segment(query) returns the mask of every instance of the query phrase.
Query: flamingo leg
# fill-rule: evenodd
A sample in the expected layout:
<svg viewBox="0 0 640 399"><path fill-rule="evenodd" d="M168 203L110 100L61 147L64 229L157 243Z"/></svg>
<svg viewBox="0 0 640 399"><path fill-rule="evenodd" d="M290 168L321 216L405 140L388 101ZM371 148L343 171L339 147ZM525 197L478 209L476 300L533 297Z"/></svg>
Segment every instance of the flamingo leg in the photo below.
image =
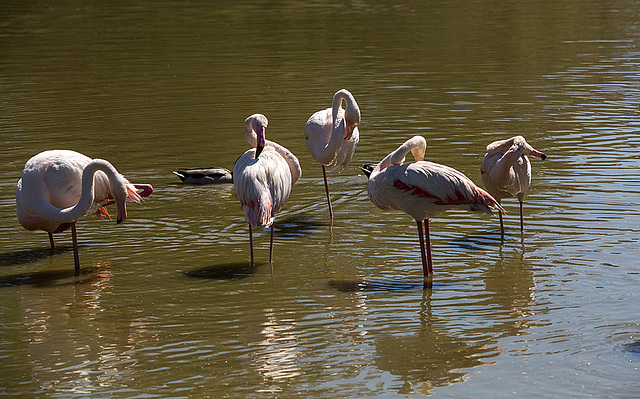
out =
<svg viewBox="0 0 640 399"><path fill-rule="evenodd" d="M273 222L271 226L270 239L270 251L269 262L272 263L273 255L273 230L274 232Z"/></svg>
<svg viewBox="0 0 640 399"><path fill-rule="evenodd" d="M502 211L499 211L500 226L501 234L501 241L504 241L504 233L503 218Z"/></svg>
<svg viewBox="0 0 640 399"><path fill-rule="evenodd" d="M71 225L72 238L74 254L75 274L75 276L79 276L80 272L80 264L79 259L78 244L76 230L76 224L74 221Z"/></svg>
<svg viewBox="0 0 640 399"><path fill-rule="evenodd" d="M523 201L520 201L520 216L521 234L525 233L524 232L524 228L523 215Z"/></svg>
<svg viewBox="0 0 640 399"><path fill-rule="evenodd" d="M251 261L251 266L254 266L254 260L253 247L252 232L252 228L250 223L249 225L249 229L250 243Z"/></svg>
<svg viewBox="0 0 640 399"><path fill-rule="evenodd" d="M49 237L50 244L51 250L51 255L54 255L55 251L55 248L53 236L51 232L48 233Z"/></svg>
<svg viewBox="0 0 640 399"><path fill-rule="evenodd" d="M426 241L427 263L428 267L428 271L427 275L431 274L432 276L433 272L433 266L431 250L430 234L429 225L429 221L430 220L426 219L424 221L424 225L425 229L424 229Z"/></svg>
<svg viewBox="0 0 640 399"><path fill-rule="evenodd" d="M421 221L416 221L417 223L419 237L421 253L422 262L423 270L423 274L425 278L429 275L429 271L426 256L424 242L423 230Z"/></svg>
<svg viewBox="0 0 640 399"><path fill-rule="evenodd" d="M325 166L323 164L322 167L324 182L326 193L329 209L330 214L330 218L333 219L333 215L330 197L329 192L327 179L326 174Z"/></svg>

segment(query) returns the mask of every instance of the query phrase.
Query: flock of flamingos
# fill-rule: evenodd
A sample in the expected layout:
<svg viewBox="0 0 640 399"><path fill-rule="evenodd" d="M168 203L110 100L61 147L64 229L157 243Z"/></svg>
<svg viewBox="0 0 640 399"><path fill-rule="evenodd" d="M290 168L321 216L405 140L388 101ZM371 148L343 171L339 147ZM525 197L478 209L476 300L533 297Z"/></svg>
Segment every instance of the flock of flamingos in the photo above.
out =
<svg viewBox="0 0 640 399"><path fill-rule="evenodd" d="M429 219L448 209L464 209L492 214L495 209L499 212L502 240L504 236L502 198L517 197L520 203L520 225L523 232L523 200L531 181L531 168L528 155L544 160L547 156L529 145L521 135L489 144L480 170L486 192L459 171L445 165L423 160L428 145L422 136L413 136L376 165L363 170L369 177L367 189L370 200L379 208L404 211L416 220L419 236L424 278L433 274L429 228ZM71 228L76 274L79 274L79 258L75 223L78 219L91 213L110 218L105 206L117 204L117 224L127 219L126 201L139 202L154 191L150 184L131 184L107 160L93 159L71 150L50 150L39 153L27 161L16 191L17 216L21 225L28 230L48 231L52 254L54 249L53 234ZM273 225L275 216L288 200L292 185L301 177L302 171L297 157L285 147L266 139L267 118L259 113L245 119L244 130L246 139L252 147L239 157L235 164L232 175L226 178L207 176L207 171L183 169L176 172L184 182L232 181L248 222L252 265L254 264L252 228L271 228L269 261L273 261ZM332 107L313 113L304 128L307 150L322 166L330 217L333 218L326 173L338 171L348 165L359 141L360 110L352 94L343 88L334 94ZM404 162L410 152L416 161Z"/></svg>

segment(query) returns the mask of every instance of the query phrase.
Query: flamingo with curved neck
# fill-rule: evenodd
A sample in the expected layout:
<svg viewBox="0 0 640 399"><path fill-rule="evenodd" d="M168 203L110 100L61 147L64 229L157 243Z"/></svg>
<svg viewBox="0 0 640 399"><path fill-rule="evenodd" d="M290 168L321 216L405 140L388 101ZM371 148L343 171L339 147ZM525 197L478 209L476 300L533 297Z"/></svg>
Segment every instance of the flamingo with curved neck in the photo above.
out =
<svg viewBox="0 0 640 399"><path fill-rule="evenodd" d="M71 228L73 243L76 274L79 274L79 258L75 224L78 219L91 213L110 218L105 206L116 204L118 213L117 218L118 224L127 219L126 201L140 202L141 198L152 194L153 188L147 184L132 184L116 171L111 163L102 159L92 159L74 151L66 150L52 150L39 153L30 159L25 165L21 179L17 182L16 199L18 220L22 226L28 230L43 230L49 233L52 254L54 250L53 234Z"/></svg>
<svg viewBox="0 0 640 399"><path fill-rule="evenodd" d="M423 160L427 147L426 140L421 136L414 136L384 158L372 171L367 186L368 196L375 205L382 209L402 210L416 220L419 236L423 269L423 273L425 278L433 273L429 227L429 219L441 212L451 209L462 209L493 214L492 209L504 211L497 201L488 193L477 186L461 172L447 166ZM405 157L411 151L416 162L405 162ZM421 225L424 220L424 233Z"/></svg>
<svg viewBox="0 0 640 399"><path fill-rule="evenodd" d="M292 185L301 177L302 171L297 157L286 148L272 141L266 140L266 128L268 124L267 118L261 114L253 114L246 119L244 128L246 141L253 147L240 156L233 167L234 185L237 196L245 213L245 219L249 225L251 260L251 265L254 265L252 227L270 228L270 248L269 263L273 262L273 225L275 216L285 204L289 197Z"/></svg>
<svg viewBox="0 0 640 399"><path fill-rule="evenodd" d="M311 155L322 165L323 176L331 220L333 215L326 174L326 167L330 168L329 173L338 171L346 167L351 159L359 141L359 133L358 126L361 120L361 115L359 107L353 95L347 89L342 89L334 94L332 107L314 113L308 120L305 126L306 147ZM341 108L344 101L346 108Z"/></svg>
<svg viewBox="0 0 640 399"><path fill-rule="evenodd" d="M546 155L530 146L522 136L517 136L504 140L494 141L487 146L486 153L480 168L482 181L488 192L500 203L503 198L517 197L520 205L520 217L521 237L524 233L523 206L524 198L531 182L531 166L528 156L542 160L546 159ZM504 229L502 211L499 215L500 220L501 238L504 242Z"/></svg>

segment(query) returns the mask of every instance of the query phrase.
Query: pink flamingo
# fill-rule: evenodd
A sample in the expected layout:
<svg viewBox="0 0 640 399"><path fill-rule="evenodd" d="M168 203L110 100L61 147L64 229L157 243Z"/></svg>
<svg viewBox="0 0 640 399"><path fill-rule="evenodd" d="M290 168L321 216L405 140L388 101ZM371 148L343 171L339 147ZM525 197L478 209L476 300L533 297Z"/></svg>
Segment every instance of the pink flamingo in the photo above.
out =
<svg viewBox="0 0 640 399"><path fill-rule="evenodd" d="M101 219L104 215L110 219L106 206L115 203L118 211L117 224L127 219L126 201L140 202L141 198L150 195L153 189L149 184L132 184L121 175L117 171L107 160L93 159L74 151L66 150L48 150L40 153L29 159L25 165L21 179L17 182L16 199L18 222L28 230L41 230L48 231L52 255L54 251L53 234L71 228L74 254L75 274L79 274L79 257L75 224L78 219L91 213L96 213ZM142 190L139 194L136 190Z"/></svg>
<svg viewBox="0 0 640 399"><path fill-rule="evenodd" d="M305 126L306 147L311 155L322 165L323 175L330 216L333 220L333 214L327 180L325 167L329 167L329 173L339 171L348 165L354 153L359 140L358 125L361 119L360 110L352 94L347 89L342 89L334 94L332 107L314 113L308 120ZM342 108L342 101L346 101L346 109Z"/></svg>
<svg viewBox="0 0 640 399"><path fill-rule="evenodd" d="M252 227L271 228L269 260L272 264L273 256L273 224L275 215L285 204L289 197L292 185L301 177L302 171L297 157L286 148L274 142L266 140L266 135L265 131L268 124L267 118L261 114L250 115L245 121L244 130L248 143L255 148L249 149L236 161L233 172L234 185L237 196L245 213L245 219L249 224L249 228L251 259L251 265L254 266Z"/></svg>
<svg viewBox="0 0 640 399"><path fill-rule="evenodd" d="M415 219L418 227L424 276L426 277L433 273L429 227L428 221L437 214L448 209L465 209L493 214L491 208L501 210L500 204L489 194L477 186L461 172L447 166L423 160L427 145L426 140L421 136L414 136L382 160L372 171L367 187L369 197L376 206L382 209L392 209L404 211ZM416 161L405 163L405 157L411 151ZM426 240L426 255L425 252L425 242L423 236L422 221L424 221Z"/></svg>
<svg viewBox="0 0 640 399"><path fill-rule="evenodd" d="M518 197L520 205L520 213L521 235L524 231L523 212L523 200L531 182L531 166L527 154L542 160L546 159L546 155L536 150L526 142L523 136L516 136L506 140L495 141L487 146L486 153L480 168L483 183L487 191L500 203L502 198ZM502 212L500 209L499 213L501 232L501 239L504 240L504 232Z"/></svg>

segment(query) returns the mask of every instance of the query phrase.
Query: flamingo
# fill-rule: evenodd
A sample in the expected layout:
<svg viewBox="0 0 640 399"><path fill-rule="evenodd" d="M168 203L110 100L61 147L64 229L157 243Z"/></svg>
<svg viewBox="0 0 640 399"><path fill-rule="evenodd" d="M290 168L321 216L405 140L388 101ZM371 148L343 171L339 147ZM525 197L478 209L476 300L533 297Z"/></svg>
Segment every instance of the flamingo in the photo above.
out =
<svg viewBox="0 0 640 399"><path fill-rule="evenodd" d="M487 146L486 153L480 168L482 181L487 191L500 203L502 198L518 197L520 205L520 215L521 235L524 231L523 212L523 200L531 182L531 167L528 155L543 160L547 157L544 153L538 151L528 144L522 136L516 136L509 139L493 142ZM502 210L499 214L501 231L501 239L504 240L504 232Z"/></svg>
<svg viewBox="0 0 640 399"><path fill-rule="evenodd" d="M354 153L359 140L359 134L358 125L361 119L360 110L352 94L347 89L342 89L334 94L332 107L314 113L308 120L305 126L306 147L309 152L322 166L323 175L330 216L333 220L333 215L326 174L326 167L330 168L329 173L339 171L348 165ZM346 109L342 108L342 101L346 101Z"/></svg>
<svg viewBox="0 0 640 399"><path fill-rule="evenodd" d="M426 140L421 136L415 136L405 142L376 165L371 173L367 186L369 198L378 208L401 210L413 217L417 224L420 243L424 278L433 273L429 227L428 220L440 212L450 209L465 209L493 214L492 209L502 210L501 206L490 194L478 187L460 171L447 166L428 161L423 161L427 146ZM410 151L414 157L416 162L405 162L405 157ZM424 233L426 237L426 255L423 234L422 221L424 221Z"/></svg>
<svg viewBox="0 0 640 399"><path fill-rule="evenodd" d="M266 140L265 130L268 124L267 118L261 114L255 114L248 117L245 121L244 130L246 139L251 146L256 147L246 151L236 162L233 171L235 191L245 213L245 219L249 225L250 248L251 254L251 265L254 266L252 227L271 228L269 263L273 262L273 224L276 213L284 206L290 195L291 187L303 174L297 157L286 148L274 142Z"/></svg>
<svg viewBox="0 0 640 399"><path fill-rule="evenodd" d="M132 184L121 175L108 161L101 159L93 159L72 150L48 150L40 153L29 159L25 165L21 179L17 182L16 199L18 222L28 230L41 230L48 231L52 255L54 251L53 233L62 232L71 227L74 254L75 274L79 275L79 259L76 229L76 220L93 212L100 218L104 216L110 219L106 206L115 203L118 211L117 224L127 219L126 201L140 202L141 198L150 195L154 189L149 184Z"/></svg>
<svg viewBox="0 0 640 399"><path fill-rule="evenodd" d="M180 178L182 182L189 184L210 184L233 183L233 179L232 172L227 169L219 167L210 167L206 168L178 169L172 172Z"/></svg>

